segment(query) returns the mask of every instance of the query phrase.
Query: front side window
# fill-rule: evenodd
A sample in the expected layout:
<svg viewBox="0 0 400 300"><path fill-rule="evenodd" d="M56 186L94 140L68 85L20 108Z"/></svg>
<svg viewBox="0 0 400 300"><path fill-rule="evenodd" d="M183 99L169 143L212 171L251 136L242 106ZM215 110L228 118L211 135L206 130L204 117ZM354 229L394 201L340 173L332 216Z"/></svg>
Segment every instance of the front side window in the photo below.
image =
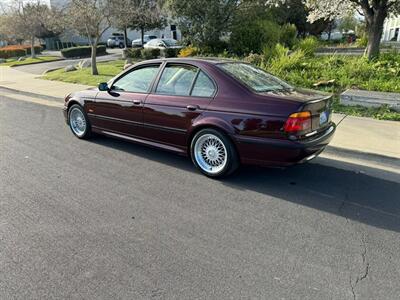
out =
<svg viewBox="0 0 400 300"><path fill-rule="evenodd" d="M157 74L160 65L153 65L151 66L144 67L132 71L120 78L114 83L112 89L118 91L144 93L148 92L151 84Z"/></svg>
<svg viewBox="0 0 400 300"><path fill-rule="evenodd" d="M223 63L218 66L225 71L230 75L238 80L256 92L265 92L281 90L291 90L292 88L290 85L274 76L262 70L245 63Z"/></svg>
<svg viewBox="0 0 400 300"><path fill-rule="evenodd" d="M171 95L188 96L191 90L192 84L197 72L197 68L192 66L176 65L169 65L171 66L166 66L159 81L156 91L157 93Z"/></svg>

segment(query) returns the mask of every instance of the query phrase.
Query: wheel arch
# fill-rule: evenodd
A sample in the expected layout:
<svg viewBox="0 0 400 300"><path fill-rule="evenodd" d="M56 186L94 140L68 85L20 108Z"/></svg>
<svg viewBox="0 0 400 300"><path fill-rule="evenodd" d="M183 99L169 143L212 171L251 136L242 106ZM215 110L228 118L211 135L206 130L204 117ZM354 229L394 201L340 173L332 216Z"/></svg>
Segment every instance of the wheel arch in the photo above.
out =
<svg viewBox="0 0 400 300"><path fill-rule="evenodd" d="M84 107L80 101L76 99L70 99L67 104L66 106L67 108L66 112L67 111L66 115L67 119L67 122L69 122L69 112L71 107L76 104L77 105L79 105L83 110L84 108Z"/></svg>
<svg viewBox="0 0 400 300"><path fill-rule="evenodd" d="M235 149L238 156L239 156L239 153L235 142L232 136L235 132L233 128L229 124L222 120L213 118L213 119L206 120L202 120L202 121L192 126L188 133L187 142L187 154L190 158L191 156L191 144L194 137L198 132L204 129L213 129L225 135L231 142Z"/></svg>

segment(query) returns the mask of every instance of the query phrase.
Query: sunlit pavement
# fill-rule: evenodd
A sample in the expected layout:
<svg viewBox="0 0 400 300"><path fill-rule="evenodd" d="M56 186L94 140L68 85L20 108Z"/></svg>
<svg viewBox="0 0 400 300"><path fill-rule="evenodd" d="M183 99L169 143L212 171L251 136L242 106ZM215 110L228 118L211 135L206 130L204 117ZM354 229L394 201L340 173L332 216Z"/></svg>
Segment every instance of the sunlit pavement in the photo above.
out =
<svg viewBox="0 0 400 300"><path fill-rule="evenodd" d="M65 124L59 108L0 97L0 299L31 299L68 298L97 299L160 299L236 299L240 298L277 299L398 299L400 295L400 200L400 175L376 164L364 167L361 162L320 157L310 163L286 169L243 168L235 175L223 180L212 180L200 175L186 158L134 144L102 137L86 141L76 139Z"/></svg>

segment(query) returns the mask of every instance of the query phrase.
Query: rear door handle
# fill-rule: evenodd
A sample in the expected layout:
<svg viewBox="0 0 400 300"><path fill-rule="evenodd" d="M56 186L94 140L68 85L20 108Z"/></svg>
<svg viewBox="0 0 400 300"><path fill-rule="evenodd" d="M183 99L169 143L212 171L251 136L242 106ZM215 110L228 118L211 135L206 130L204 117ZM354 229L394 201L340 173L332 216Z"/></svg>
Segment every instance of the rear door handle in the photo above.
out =
<svg viewBox="0 0 400 300"><path fill-rule="evenodd" d="M189 105L185 108L187 108L187 110L192 111L194 111L198 109L200 107L197 105Z"/></svg>
<svg viewBox="0 0 400 300"><path fill-rule="evenodd" d="M139 105L143 102L140 100L135 99L134 101L133 99L133 104L138 105Z"/></svg>

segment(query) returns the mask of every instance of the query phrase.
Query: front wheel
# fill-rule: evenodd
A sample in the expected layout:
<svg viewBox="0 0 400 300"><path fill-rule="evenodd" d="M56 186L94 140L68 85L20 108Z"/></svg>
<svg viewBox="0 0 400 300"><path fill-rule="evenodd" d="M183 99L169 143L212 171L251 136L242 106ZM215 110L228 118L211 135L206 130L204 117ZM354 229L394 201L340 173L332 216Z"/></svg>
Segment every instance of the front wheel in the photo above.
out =
<svg viewBox="0 0 400 300"><path fill-rule="evenodd" d="M196 134L192 140L191 145L191 157L194 164L201 172L210 177L220 177L228 175L234 172L239 167L239 160L234 146L227 136L217 130L211 129L203 129Z"/></svg>
<svg viewBox="0 0 400 300"><path fill-rule="evenodd" d="M80 105L75 104L74 103L69 110L68 115L68 122L71 129L75 136L76 136L81 139L86 139L90 137L91 133L90 123L86 114Z"/></svg>

